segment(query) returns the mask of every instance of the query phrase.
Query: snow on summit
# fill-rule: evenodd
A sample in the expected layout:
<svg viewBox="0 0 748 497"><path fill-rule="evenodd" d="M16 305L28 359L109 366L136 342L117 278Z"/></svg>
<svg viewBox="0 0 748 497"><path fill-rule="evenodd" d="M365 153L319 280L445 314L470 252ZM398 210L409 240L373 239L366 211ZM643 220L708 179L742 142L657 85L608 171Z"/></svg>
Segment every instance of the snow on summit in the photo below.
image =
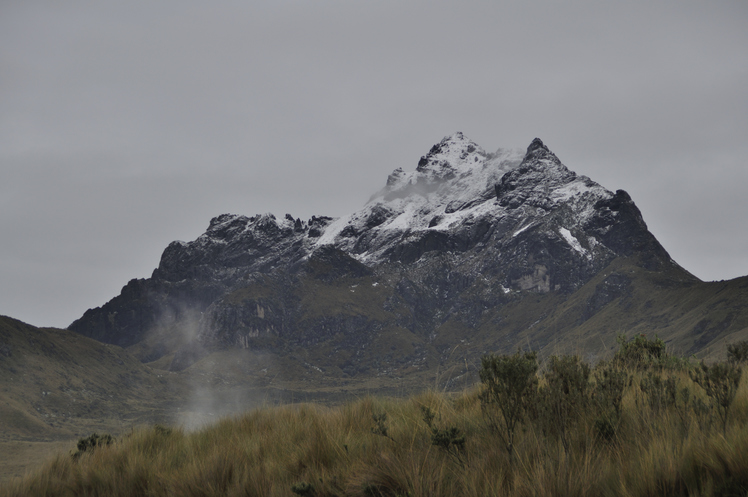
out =
<svg viewBox="0 0 748 497"><path fill-rule="evenodd" d="M423 157L414 171L406 172L399 167L389 176L385 187L372 197L362 210L332 222L316 245L333 244L346 251L350 250L344 231L352 232L358 228L375 228L380 232L390 230L401 232L429 229L445 229L463 218L473 210L467 204L488 200L493 194L494 184L498 182L505 172L516 167L522 160L524 153L521 149L501 149L491 154L459 132L444 138Z"/></svg>
<svg viewBox="0 0 748 497"><path fill-rule="evenodd" d="M396 242L407 236L426 231L449 231L487 216L498 218L517 206L500 204L497 200L498 186L505 174L523 167L522 175L509 188L522 188L528 194L520 198L521 203L540 207L531 214L541 214L555 205L566 202L576 214L582 214L581 222L591 208L590 202L603 198L610 198L612 194L587 178L571 172L537 138L526 150L499 148L495 153L488 153L460 131L444 138L420 159L415 170L407 172L398 167L388 178L385 186L359 211L338 219L329 225L317 241L316 246L331 244L365 262L375 262Z"/></svg>
<svg viewBox="0 0 748 497"><path fill-rule="evenodd" d="M229 254L232 265L249 263L268 268L276 267L286 250L295 257L307 258L320 247L332 246L368 265L390 260L414 260L429 251L464 251L468 246L479 247L489 242L503 248L511 240L518 241L536 231L544 233L585 258L591 258L599 244L596 235L583 234L589 221L598 214L600 202L614 198L613 194L588 178L570 171L537 137L525 151L518 149L499 149L491 154L459 132L444 138L419 160L414 170L408 171L398 168L390 174L382 188L360 210L342 218L314 217L305 222L287 215L279 220L270 213L251 217L224 214L213 219L207 232L191 244L169 249L190 255L183 260L192 260L200 250L209 248ZM617 210L609 208L604 225L617 216Z"/></svg>

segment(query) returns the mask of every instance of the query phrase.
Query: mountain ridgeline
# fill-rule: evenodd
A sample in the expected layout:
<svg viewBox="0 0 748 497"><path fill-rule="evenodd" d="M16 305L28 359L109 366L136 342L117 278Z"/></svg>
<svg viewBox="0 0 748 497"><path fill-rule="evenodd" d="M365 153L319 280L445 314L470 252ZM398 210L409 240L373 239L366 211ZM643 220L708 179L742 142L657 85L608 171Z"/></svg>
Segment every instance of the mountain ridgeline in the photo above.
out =
<svg viewBox="0 0 748 497"><path fill-rule="evenodd" d="M483 353L530 348L546 353L580 353L587 359L603 358L614 347L617 334L656 333L680 353L708 355L725 341L748 336L748 278L712 283L702 282L675 263L647 228L639 210L625 190L611 191L569 169L537 138L524 150L501 149L490 154L459 132L445 138L422 157L414 171L394 170L383 187L361 210L337 219L322 216L304 220L292 217L221 215L212 219L206 232L192 242L173 242L166 248L150 279L133 279L108 304L85 312L69 329L104 342L130 348L143 362L159 361L173 370L185 369L214 352L245 348L297 359L300 364L333 378L351 378L359 375L401 377L410 373L450 368L467 373Z"/></svg>

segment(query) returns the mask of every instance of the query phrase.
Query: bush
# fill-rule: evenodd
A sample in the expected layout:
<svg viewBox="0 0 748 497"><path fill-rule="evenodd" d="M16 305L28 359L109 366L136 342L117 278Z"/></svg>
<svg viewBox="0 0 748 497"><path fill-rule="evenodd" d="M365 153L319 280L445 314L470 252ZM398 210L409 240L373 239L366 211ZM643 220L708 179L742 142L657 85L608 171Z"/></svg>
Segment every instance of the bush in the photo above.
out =
<svg viewBox="0 0 748 497"><path fill-rule="evenodd" d="M631 376L623 370L617 369L609 364L600 364L595 372L595 384L592 394L593 403L597 411L597 418L595 422L595 427L600 440L610 443L615 441L621 418L622 403L625 390L632 380Z"/></svg>
<svg viewBox="0 0 748 497"><path fill-rule="evenodd" d="M647 369L661 364L663 359L666 357L665 344L662 340L656 337L652 340L647 339L644 334L637 335L632 340L627 341L625 335L621 334L616 338L620 348L616 353L613 359L614 365L620 367L627 367L639 370Z"/></svg>
<svg viewBox="0 0 748 497"><path fill-rule="evenodd" d="M727 349L728 361L734 364L740 365L748 361L748 341L744 340L733 344L728 344Z"/></svg>
<svg viewBox="0 0 748 497"><path fill-rule="evenodd" d="M315 496L315 491L314 486L310 484L305 482L299 482L299 483L292 485L291 489L293 493L298 495L305 496Z"/></svg>
<svg viewBox="0 0 748 497"><path fill-rule="evenodd" d="M431 431L432 435L431 440L433 445L438 447L454 458L463 465L462 454L465 449L466 438L459 428L453 426L446 428L439 428L434 423L434 419L436 415L428 406L420 406L424 421Z"/></svg>
<svg viewBox="0 0 748 497"><path fill-rule="evenodd" d="M388 438L394 442L395 440L390 436L388 432L387 421L387 412L383 412L379 414L372 414L372 418L374 425L371 429L371 433L378 435Z"/></svg>
<svg viewBox="0 0 748 497"><path fill-rule="evenodd" d="M482 412L491 430L500 436L509 454L510 462L513 458L515 431L518 423L524 418L536 391L538 381L536 375L538 367L536 352L521 353L519 351L513 355L486 355L482 357L481 362L480 378L484 388L480 396Z"/></svg>
<svg viewBox="0 0 748 497"><path fill-rule="evenodd" d="M617 432L617 426L613 424L612 420L606 417L601 417L596 419L595 420L595 430L599 439L604 442L609 444L613 444L616 440Z"/></svg>
<svg viewBox="0 0 748 497"><path fill-rule="evenodd" d="M622 406L622 401L626 386L630 384L631 380L631 376L623 370L617 369L610 366L602 366L595 371L595 385L593 397L599 409L605 412L612 411L615 415L620 415Z"/></svg>
<svg viewBox="0 0 748 497"><path fill-rule="evenodd" d="M79 439L77 443L77 451L71 453L72 459L77 459L84 453L93 451L99 447L108 446L114 443L114 439L111 435L107 434L98 435L97 433L93 433L88 437Z"/></svg>
<svg viewBox="0 0 748 497"><path fill-rule="evenodd" d="M735 398L742 373L742 369L738 366L732 363L718 363L708 366L702 361L699 368L689 372L691 379L702 387L716 409L722 421L723 430L723 434L726 433L726 426L730 408Z"/></svg>
<svg viewBox="0 0 748 497"><path fill-rule="evenodd" d="M668 407L674 405L677 398L677 386L675 378L669 377L664 379L660 373L656 374L650 371L640 381L640 389L646 395L650 409L657 414Z"/></svg>
<svg viewBox="0 0 748 497"><path fill-rule="evenodd" d="M572 427L580 418L586 410L590 400L589 383L590 367L576 356L567 356L561 357L551 356L548 370L544 373L545 385L539 389L537 399L537 416L544 433L554 436L560 440L564 448L565 452L569 453L569 432Z"/></svg>

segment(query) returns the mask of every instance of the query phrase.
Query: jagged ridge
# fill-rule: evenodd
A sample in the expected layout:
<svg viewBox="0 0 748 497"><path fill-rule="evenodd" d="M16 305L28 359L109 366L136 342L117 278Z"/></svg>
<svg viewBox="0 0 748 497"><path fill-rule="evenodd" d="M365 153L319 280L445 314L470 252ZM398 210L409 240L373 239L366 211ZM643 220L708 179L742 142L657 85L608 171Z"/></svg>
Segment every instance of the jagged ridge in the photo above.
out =
<svg viewBox="0 0 748 497"><path fill-rule="evenodd" d="M652 272L674 269L682 280L696 280L677 266L649 231L633 201L625 191L610 192L587 177L571 172L538 138L523 152L504 148L489 154L459 132L443 139L421 158L414 171L394 170L383 187L361 210L339 219L313 217L306 222L288 215L280 221L270 214L249 217L225 214L212 219L207 231L193 242L174 242L168 246L150 280L132 280L118 296L101 308L90 310L69 328L108 342L129 346L144 340L149 332L199 318L197 340L183 347L177 359L182 368L211 347L320 347L363 360L362 352L382 338L398 340L407 335L407 347L373 361L382 372L399 364L426 365L436 354L438 330L455 325L466 333L486 325L501 309L534 294L572 295L619 257L636 257L638 265ZM174 351L161 343L158 355Z"/></svg>

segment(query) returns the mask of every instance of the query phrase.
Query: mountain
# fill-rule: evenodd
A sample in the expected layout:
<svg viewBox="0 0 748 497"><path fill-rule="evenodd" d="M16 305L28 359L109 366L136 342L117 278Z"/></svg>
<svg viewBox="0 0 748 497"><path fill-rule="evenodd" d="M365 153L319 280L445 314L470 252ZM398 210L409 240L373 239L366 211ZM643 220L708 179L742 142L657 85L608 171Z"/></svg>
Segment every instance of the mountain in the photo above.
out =
<svg viewBox="0 0 748 497"><path fill-rule="evenodd" d="M192 242L171 242L150 278L131 280L117 296L100 308L90 309L68 328L97 340L129 348L140 359L178 372L210 355L240 348L295 362L301 375L335 380L368 377L402 377L450 369L449 377L467 379L482 353L530 347L546 352L577 352L593 360L611 351L618 333L657 333L679 352L709 355L722 342L748 336L748 278L718 283L703 283L677 264L649 231L639 210L625 190L611 191L567 168L539 138L524 150L501 149L490 154L459 132L434 145L411 172L396 169L362 209L339 219L321 216L304 221L289 215L279 219L269 213L252 217L225 214L212 219L205 233Z"/></svg>
<svg viewBox="0 0 748 497"><path fill-rule="evenodd" d="M104 344L67 330L35 327L5 316L0 317L0 442L10 439L66 439L87 434L92 430L110 430L134 423L165 419L170 391L179 389L173 381L168 387L163 372L156 373L119 347Z"/></svg>

